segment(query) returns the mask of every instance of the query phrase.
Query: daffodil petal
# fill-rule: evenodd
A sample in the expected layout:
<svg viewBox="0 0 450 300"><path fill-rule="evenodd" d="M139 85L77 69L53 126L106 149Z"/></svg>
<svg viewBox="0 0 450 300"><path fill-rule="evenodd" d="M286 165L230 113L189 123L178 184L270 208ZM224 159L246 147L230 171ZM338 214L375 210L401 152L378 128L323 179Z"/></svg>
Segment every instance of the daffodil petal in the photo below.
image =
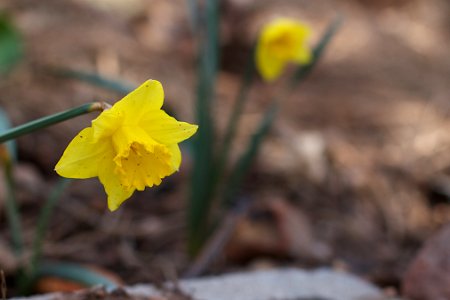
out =
<svg viewBox="0 0 450 300"><path fill-rule="evenodd" d="M70 143L55 167L55 171L61 176L69 178L76 178L81 179L94 177L98 175L98 161L101 160L111 152L110 143L95 143L93 137L93 131L91 127L89 127L82 130Z"/></svg>
<svg viewBox="0 0 450 300"><path fill-rule="evenodd" d="M116 131L112 137L113 145L117 156L128 156L131 149L131 146L133 143L138 141L139 143L144 144L148 147L152 148L157 142L149 136L147 132L140 127L136 126L130 127L132 126L123 126Z"/></svg>
<svg viewBox="0 0 450 300"><path fill-rule="evenodd" d="M155 80L147 80L143 84L116 103L114 105L111 109L112 112L123 113L124 123L134 124L144 115L148 114L149 111L158 110L163 106L164 94L163 88L160 82Z"/></svg>
<svg viewBox="0 0 450 300"><path fill-rule="evenodd" d="M302 48L298 50L297 54L294 59L294 61L301 64L305 64L309 63L312 59L312 54L310 50L306 48Z"/></svg>
<svg viewBox="0 0 450 300"><path fill-rule="evenodd" d="M197 130L198 126L183 122L178 121L163 111L159 110L145 116L141 119L139 124L147 133L150 136L156 141L163 144L169 145L178 143L192 136Z"/></svg>
<svg viewBox="0 0 450 300"><path fill-rule="evenodd" d="M171 154L171 162L174 170L177 171L178 171L181 164L181 162L182 158L180 149L177 143L172 145L168 146L169 151Z"/></svg>
<svg viewBox="0 0 450 300"><path fill-rule="evenodd" d="M267 24L265 26L262 31L261 38L263 42L269 42L277 38L281 35L287 34L288 35L299 38L303 41L309 36L311 32L310 28L306 25L302 23L292 19L286 18L278 18Z"/></svg>
<svg viewBox="0 0 450 300"><path fill-rule="evenodd" d="M310 27L304 24L299 22L296 22L290 26L290 30L292 35L296 38L298 43L301 44L302 44L309 38L311 34L311 30Z"/></svg>
<svg viewBox="0 0 450 300"><path fill-rule="evenodd" d="M118 176L115 171L116 166L113 162L113 157L108 157L110 158L106 158L100 162L98 176L100 181L104 187L106 193L108 197L107 201L109 210L113 211L117 210L122 203L132 195L135 189L133 188L126 188L122 185Z"/></svg>
<svg viewBox="0 0 450 300"><path fill-rule="evenodd" d="M307 39L308 40L311 34L311 29L307 26L303 24L299 23L293 26L291 34L292 34L295 40L295 54L293 58L293 61L301 64L305 64L310 62L312 58L311 50L307 43Z"/></svg>
<svg viewBox="0 0 450 300"><path fill-rule="evenodd" d="M268 49L261 45L257 47L256 58L256 65L261 75L264 79L268 81L272 81L279 77L286 65L286 61L278 58L272 55L268 50Z"/></svg>
<svg viewBox="0 0 450 300"><path fill-rule="evenodd" d="M120 126L122 124L123 112L116 110L109 109L102 112L97 118L92 121L93 135L94 140L97 141L101 138L104 138L112 135Z"/></svg>

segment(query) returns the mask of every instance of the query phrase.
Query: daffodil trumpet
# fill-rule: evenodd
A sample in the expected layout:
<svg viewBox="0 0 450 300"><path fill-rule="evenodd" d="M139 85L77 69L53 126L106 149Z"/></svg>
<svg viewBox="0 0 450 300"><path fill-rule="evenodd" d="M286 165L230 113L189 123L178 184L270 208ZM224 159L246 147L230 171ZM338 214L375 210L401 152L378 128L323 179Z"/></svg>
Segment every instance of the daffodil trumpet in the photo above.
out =
<svg viewBox="0 0 450 300"><path fill-rule="evenodd" d="M63 177L83 179L97 176L103 185L108 198L108 207L112 212L116 209L137 190L142 192L145 188L159 185L163 179L177 171L181 163L181 153L178 144L193 135L197 130L197 126L184 122L180 122L166 113L161 109L164 98L164 93L161 83L155 80L148 80L115 104L109 109L105 110L92 122L92 126L86 128L79 132L67 147L54 170Z"/></svg>

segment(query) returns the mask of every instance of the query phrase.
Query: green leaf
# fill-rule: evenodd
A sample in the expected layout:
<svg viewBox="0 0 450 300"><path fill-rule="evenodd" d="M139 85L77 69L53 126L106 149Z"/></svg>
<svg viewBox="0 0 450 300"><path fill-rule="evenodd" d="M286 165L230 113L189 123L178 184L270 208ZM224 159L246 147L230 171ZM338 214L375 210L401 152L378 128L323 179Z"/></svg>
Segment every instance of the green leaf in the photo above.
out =
<svg viewBox="0 0 450 300"><path fill-rule="evenodd" d="M327 28L316 46L313 50L313 58L310 63L306 65L300 66L294 74L291 81L291 89L297 85L305 79L311 72L317 64L331 40L337 32L343 21L343 19L340 15L331 22Z"/></svg>
<svg viewBox="0 0 450 300"><path fill-rule="evenodd" d="M248 94L255 74L255 66L254 59L256 44L253 44L241 82L241 85L228 122L225 132L223 143L219 153L215 170L213 184L217 185L219 180L223 175L226 164L227 165L230 154L232 143L239 125L241 115L248 98Z"/></svg>
<svg viewBox="0 0 450 300"><path fill-rule="evenodd" d="M99 74L85 71L77 70L73 70L61 68L50 68L49 71L53 74L64 77L72 78L89 83L89 84L100 87L104 89L116 92L122 94L127 94L137 88L117 80L106 78Z"/></svg>
<svg viewBox="0 0 450 300"><path fill-rule="evenodd" d="M48 262L40 265L39 266L36 273L36 278L50 276L64 279L79 283L85 286L90 287L101 285L108 291L110 292L117 288L117 284L110 279L104 275L89 268L78 264L70 263L52 263Z"/></svg>
<svg viewBox="0 0 450 300"><path fill-rule="evenodd" d="M228 206L232 205L245 176L257 155L261 145L269 131L278 111L279 106L277 101L273 101L270 106L266 111L260 123L258 128L253 135L246 150L239 159L230 176L224 192L223 203Z"/></svg>
<svg viewBox="0 0 450 300"><path fill-rule="evenodd" d="M54 68L50 67L45 69L52 74L58 76L75 79L106 90L118 93L119 94L124 95L128 94L132 91L137 87L127 83L125 83L119 79L114 79L105 77L97 73L90 72L81 70L74 70L62 68ZM166 101L164 105L164 109L168 114L176 117L176 115L173 111L170 106L170 101ZM185 140L185 144L189 144L191 140L190 139L186 141Z"/></svg>
<svg viewBox="0 0 450 300"><path fill-rule="evenodd" d="M23 49L22 40L18 32L10 22L6 16L0 14L0 74L4 74L10 71L15 64L22 58L23 54Z"/></svg>
<svg viewBox="0 0 450 300"><path fill-rule="evenodd" d="M208 0L205 4L205 22L200 29L200 45L198 61L198 75L197 98L196 106L197 110L197 123L199 128L193 140L194 161L188 212L188 236L189 250L191 254L195 254L200 248L208 233L208 225L209 213L213 197L212 184L213 164L214 124L211 114L211 108L213 99L219 59L219 0Z"/></svg>

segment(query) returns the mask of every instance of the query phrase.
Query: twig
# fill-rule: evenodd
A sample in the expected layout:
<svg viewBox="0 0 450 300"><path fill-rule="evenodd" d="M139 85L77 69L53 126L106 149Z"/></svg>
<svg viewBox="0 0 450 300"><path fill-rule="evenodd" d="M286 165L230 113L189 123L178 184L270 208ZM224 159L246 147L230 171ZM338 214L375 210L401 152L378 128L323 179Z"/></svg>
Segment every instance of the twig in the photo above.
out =
<svg viewBox="0 0 450 300"><path fill-rule="evenodd" d="M246 214L250 206L251 202L249 199L243 199L241 198L237 205L229 212L224 221L212 237L206 244L193 263L183 275L184 278L190 278L199 276L208 268L223 251L226 244L229 240L236 226L237 222L241 216Z"/></svg>

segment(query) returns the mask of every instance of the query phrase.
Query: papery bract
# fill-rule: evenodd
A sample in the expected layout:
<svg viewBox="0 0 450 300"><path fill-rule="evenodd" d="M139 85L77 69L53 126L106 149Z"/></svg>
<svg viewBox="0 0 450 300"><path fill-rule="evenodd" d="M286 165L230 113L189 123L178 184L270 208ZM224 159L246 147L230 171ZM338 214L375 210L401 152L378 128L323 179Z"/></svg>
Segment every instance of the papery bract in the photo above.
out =
<svg viewBox="0 0 450 300"><path fill-rule="evenodd" d="M178 170L181 163L181 154L178 143L192 136L197 131L197 126L187 123L178 121L161 110L164 98L163 86L157 80L148 80L110 108L104 111L92 122L92 126L82 130L69 144L55 168L56 172L63 177L84 179L98 176L108 196L108 206L111 211L115 210L137 190L141 191L148 187L159 185L164 177L168 176Z"/></svg>

